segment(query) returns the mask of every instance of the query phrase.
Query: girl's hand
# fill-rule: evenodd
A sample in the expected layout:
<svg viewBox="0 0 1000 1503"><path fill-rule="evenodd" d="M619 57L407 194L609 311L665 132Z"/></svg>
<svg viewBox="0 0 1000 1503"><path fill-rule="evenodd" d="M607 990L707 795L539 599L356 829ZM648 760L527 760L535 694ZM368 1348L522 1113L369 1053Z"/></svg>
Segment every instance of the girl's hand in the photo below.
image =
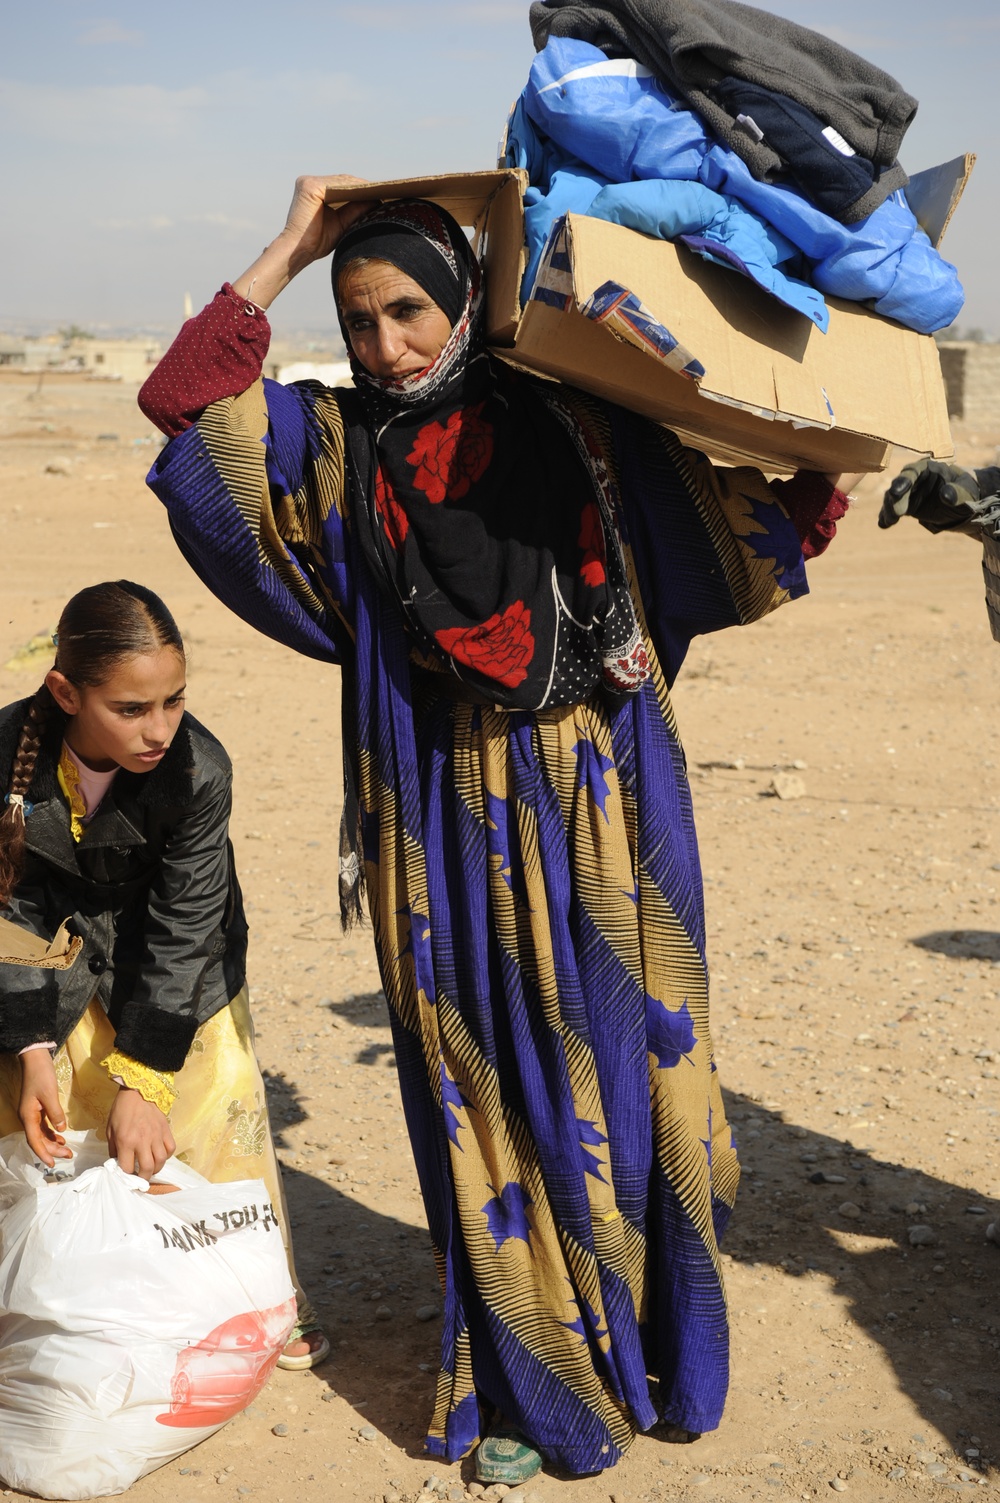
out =
<svg viewBox="0 0 1000 1503"><path fill-rule="evenodd" d="M334 210L325 202L328 190L361 184L365 180L348 175L325 176L305 176L298 178L284 229L247 270L232 284L235 292L266 309L295 276L313 262L330 254L348 228L371 207L371 203L351 203Z"/></svg>
<svg viewBox="0 0 1000 1503"><path fill-rule="evenodd" d="M147 1180L160 1171L176 1147L167 1119L157 1106L145 1101L137 1090L121 1086L108 1118L107 1139L110 1152L125 1173L138 1175Z"/></svg>
<svg viewBox="0 0 1000 1503"><path fill-rule="evenodd" d="M72 1158L73 1154L61 1134L66 1127L65 1115L61 1105L53 1060L48 1049L36 1049L20 1055L22 1082L18 1113L30 1149L47 1167L52 1168L56 1159Z"/></svg>

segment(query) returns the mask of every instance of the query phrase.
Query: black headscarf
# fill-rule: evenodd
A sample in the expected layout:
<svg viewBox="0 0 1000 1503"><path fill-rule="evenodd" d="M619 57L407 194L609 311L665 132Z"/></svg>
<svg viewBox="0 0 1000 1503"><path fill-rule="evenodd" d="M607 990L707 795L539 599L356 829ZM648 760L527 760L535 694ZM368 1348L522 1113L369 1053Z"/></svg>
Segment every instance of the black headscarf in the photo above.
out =
<svg viewBox="0 0 1000 1503"><path fill-rule="evenodd" d="M444 210L423 200L380 204L346 233L333 256L333 289L347 263L361 256L386 260L417 282L448 316L453 328L445 346L429 368L398 380L377 378L350 356L364 415L362 439L368 452L353 457L363 493L356 511L364 554L377 576L391 589L421 650L482 696L511 708L534 709L580 702L602 684L621 694L637 689L649 674L622 564L608 471L565 406L487 355L482 337L485 306L481 269L461 228ZM352 447L359 434L348 425Z"/></svg>

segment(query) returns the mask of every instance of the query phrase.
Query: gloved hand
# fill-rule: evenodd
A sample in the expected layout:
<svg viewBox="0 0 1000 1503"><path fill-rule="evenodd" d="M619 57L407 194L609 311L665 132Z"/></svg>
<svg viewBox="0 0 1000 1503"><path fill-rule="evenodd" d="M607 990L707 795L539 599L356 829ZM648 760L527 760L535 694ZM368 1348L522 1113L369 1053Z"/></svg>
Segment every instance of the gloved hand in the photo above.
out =
<svg viewBox="0 0 1000 1503"><path fill-rule="evenodd" d="M987 470L975 474L941 461L921 460L905 467L893 481L886 492L878 521L879 527L885 529L895 525L903 515L912 516L927 530L934 534L947 530L965 529L963 525L973 521L979 511L980 490L979 477L995 473Z"/></svg>

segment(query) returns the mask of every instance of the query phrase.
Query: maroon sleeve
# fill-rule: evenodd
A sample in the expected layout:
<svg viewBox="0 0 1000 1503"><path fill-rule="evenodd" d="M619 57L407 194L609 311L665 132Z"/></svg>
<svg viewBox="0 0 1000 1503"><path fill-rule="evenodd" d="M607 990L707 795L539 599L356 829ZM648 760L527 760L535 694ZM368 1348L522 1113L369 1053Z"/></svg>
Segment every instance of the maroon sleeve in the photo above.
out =
<svg viewBox="0 0 1000 1503"><path fill-rule="evenodd" d="M172 344L139 391L138 404L141 410L163 433L172 438L189 428L207 406L225 397L237 395L248 389L261 373L270 342L270 325L263 310L236 294L228 282L198 315L186 321Z"/></svg>
<svg viewBox="0 0 1000 1503"><path fill-rule="evenodd" d="M771 485L799 534L804 558L808 560L823 553L836 535L836 523L846 514L849 505L848 498L830 484L823 474L801 469L788 480L773 480Z"/></svg>

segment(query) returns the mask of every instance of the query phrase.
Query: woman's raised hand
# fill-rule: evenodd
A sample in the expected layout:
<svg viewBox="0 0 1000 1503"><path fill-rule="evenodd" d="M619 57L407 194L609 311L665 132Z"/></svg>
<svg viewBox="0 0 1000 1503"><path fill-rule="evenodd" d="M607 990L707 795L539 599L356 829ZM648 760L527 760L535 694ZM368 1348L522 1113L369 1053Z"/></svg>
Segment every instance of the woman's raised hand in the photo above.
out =
<svg viewBox="0 0 1000 1503"><path fill-rule="evenodd" d="M349 226L371 206L367 204L346 204L337 209L328 206L326 200L329 190L364 184L365 180L349 175L329 176L302 176L297 179L283 234L305 265L329 255Z"/></svg>
<svg viewBox="0 0 1000 1503"><path fill-rule="evenodd" d="M285 226L278 236L232 286L237 293L266 309L293 277L313 262L329 255L345 232L371 205L367 203L352 203L331 209L326 200L330 190L363 184L365 180L349 175L307 176L297 178Z"/></svg>

